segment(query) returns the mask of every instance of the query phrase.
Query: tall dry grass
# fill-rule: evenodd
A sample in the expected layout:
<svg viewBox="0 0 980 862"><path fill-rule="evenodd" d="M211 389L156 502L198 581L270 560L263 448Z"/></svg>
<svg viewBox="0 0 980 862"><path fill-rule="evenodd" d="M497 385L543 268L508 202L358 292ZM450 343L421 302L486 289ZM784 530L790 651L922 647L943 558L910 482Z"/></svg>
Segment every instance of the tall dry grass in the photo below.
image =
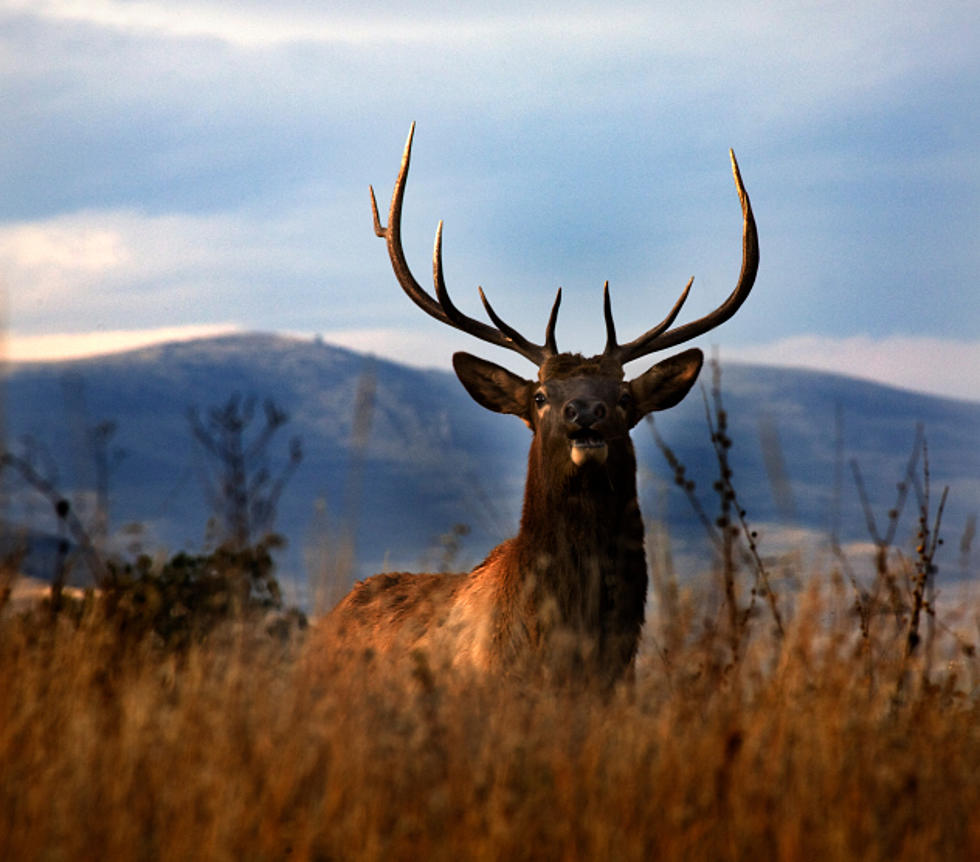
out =
<svg viewBox="0 0 980 862"><path fill-rule="evenodd" d="M841 578L815 578L811 589L786 608L782 638L758 618L733 659L723 615L684 593L664 617L652 612L647 633L657 648L642 655L634 684L604 699L586 692L549 691L500 680L445 675L417 656L403 669L372 663L312 674L301 640L277 641L255 626L229 625L183 653L116 633L93 605L79 621L7 615L0 620L0 858L9 859L852 859L980 859L980 666L963 636L937 644L932 667L906 652L905 629L882 616L863 637L848 586Z"/></svg>
<svg viewBox="0 0 980 862"><path fill-rule="evenodd" d="M668 572L658 572L635 680L609 695L445 672L420 653L393 667L375 659L337 665L288 625L272 637L257 620L224 623L177 645L97 599L58 613L3 609L11 584L0 566L0 859L332 860L469 859L776 859L980 859L980 605L963 601L937 608L935 563L940 517L930 518L927 468L922 489L915 484L911 459L905 484L919 496L919 537L914 559L891 552L900 504L889 511L887 529L871 528L877 554L871 582L852 570L841 552L837 571L815 573L802 591L774 590L732 481L725 413L714 389L708 419L719 467L719 519L711 521L677 458L661 443L678 483L691 498L719 553L719 575L704 592L681 591Z"/></svg>

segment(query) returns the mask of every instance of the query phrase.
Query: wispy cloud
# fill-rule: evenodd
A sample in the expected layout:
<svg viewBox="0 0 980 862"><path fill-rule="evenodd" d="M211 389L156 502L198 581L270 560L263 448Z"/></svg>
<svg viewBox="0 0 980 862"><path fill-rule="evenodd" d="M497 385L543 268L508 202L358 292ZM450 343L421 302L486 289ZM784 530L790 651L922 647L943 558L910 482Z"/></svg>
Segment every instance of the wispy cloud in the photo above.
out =
<svg viewBox="0 0 980 862"><path fill-rule="evenodd" d="M639 11L620 10L617 15L599 15L587 10L535 10L524 7L491 12L485 7L458 7L444 12L415 9L410 12L385 8L373 11L367 6L343 10L341 3L320 10L308 4L238 4L233 7L213 2L131 2L120 0L88 0L83 4L68 0L15 0L13 7L49 20L75 22L132 33L146 33L177 37L200 37L217 39L245 48L261 48L291 43L339 44L356 46L392 44L442 44L521 36L532 29L538 36L548 35L592 41L613 38L636 39L636 27L649 19Z"/></svg>
<svg viewBox="0 0 980 862"><path fill-rule="evenodd" d="M286 327L290 321L283 293L306 294L311 308L327 308L350 296L323 288L338 267L356 268L357 260L344 251L343 234L325 243L319 234L336 219L321 208L311 221L309 212L281 211L274 217L246 213L150 215L133 210L89 210L0 226L0 288L9 320L18 335L38 335L46 331L64 333L106 329L131 330L213 323L235 319L253 327L274 328L268 317L273 311L280 316L275 325ZM310 311L297 310L307 320Z"/></svg>
<svg viewBox="0 0 980 862"><path fill-rule="evenodd" d="M980 401L980 341L971 341L914 336L894 336L879 338L864 336L837 338L812 335L784 338L765 345L725 348L721 358L788 367L807 368L882 382L898 387L933 394Z"/></svg>
<svg viewBox="0 0 980 862"><path fill-rule="evenodd" d="M164 327L146 330L110 330L81 333L52 333L41 335L0 337L0 357L9 361L22 362L50 361L81 358L122 352L167 342L184 341L230 334L240 330L233 324L216 324L212 325L191 325L179 327Z"/></svg>
<svg viewBox="0 0 980 862"><path fill-rule="evenodd" d="M619 51L634 59L655 55L678 62L708 60L697 67L697 79L686 78L688 88L712 87L738 73L770 76L766 81L744 83L755 91L774 96L768 104L788 106L778 76L791 73L797 85L830 92L835 83L867 90L926 65L934 72L961 62L972 53L972 10L964 3L938 3L927 17L916 7L874 0L860 4L827 3L801 11L794 3L778 6L763 2L704 2L694 9L667 1L648 3L613 2L600 9L589 3L542 4L465 2L392 7L390 3L332 3L323 7L304 2L241 2L233 4L211 0L85 0L7 0L10 11L48 21L78 24L138 36L215 40L250 52L299 44L353 48L429 47L438 49L434 57L457 58L460 53L506 55L518 45L537 49L521 61L525 68L537 54L547 59L574 49L579 64L604 54L608 64ZM455 72L466 77L468 67L460 65Z"/></svg>

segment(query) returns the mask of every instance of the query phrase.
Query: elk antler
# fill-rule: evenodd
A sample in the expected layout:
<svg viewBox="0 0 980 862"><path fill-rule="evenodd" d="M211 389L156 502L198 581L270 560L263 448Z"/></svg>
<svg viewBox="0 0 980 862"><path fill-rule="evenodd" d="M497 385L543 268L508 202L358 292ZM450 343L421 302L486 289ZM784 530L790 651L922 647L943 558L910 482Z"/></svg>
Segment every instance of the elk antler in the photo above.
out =
<svg viewBox="0 0 980 862"><path fill-rule="evenodd" d="M544 344L538 345L531 342L502 320L491 307L482 289L478 288L482 303L495 328L463 314L450 299L443 275L441 247L442 241L442 221L438 224L433 255L433 275L436 297L434 298L423 289L411 273L401 244L400 229L401 211L411 154L415 125L413 121L406 143L392 198L387 228L381 225L373 185L370 189L374 226L377 236L385 239L395 274L404 291L420 308L435 319L492 344L513 350L540 366L548 357L556 354L555 326L562 293L559 288L548 320Z"/></svg>
<svg viewBox="0 0 980 862"><path fill-rule="evenodd" d="M668 348L692 339L709 331L733 316L751 291L759 265L759 250L756 226L749 198L743 184L734 152L729 150L734 178L743 213L743 252L741 272L736 287L722 305L704 317L673 329L669 329L688 296L694 278L690 279L672 310L662 322L626 345L617 345L607 282L604 289L604 310L607 332L607 343L603 354L616 358L622 365L655 351Z"/></svg>

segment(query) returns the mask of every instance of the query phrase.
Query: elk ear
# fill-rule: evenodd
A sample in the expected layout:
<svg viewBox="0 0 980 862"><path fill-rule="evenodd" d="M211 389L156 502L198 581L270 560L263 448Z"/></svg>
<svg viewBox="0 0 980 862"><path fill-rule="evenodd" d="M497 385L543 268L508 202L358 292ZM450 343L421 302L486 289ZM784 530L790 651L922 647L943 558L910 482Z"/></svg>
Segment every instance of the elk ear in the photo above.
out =
<svg viewBox="0 0 980 862"><path fill-rule="evenodd" d="M703 353L698 349L691 349L660 362L629 383L635 406L633 425L648 413L673 407L685 397L695 382L703 364Z"/></svg>
<svg viewBox="0 0 980 862"><path fill-rule="evenodd" d="M464 352L458 352L453 355L453 365L459 379L472 398L486 408L497 412L517 415L530 425L530 390L534 384L530 381L521 378L502 367Z"/></svg>

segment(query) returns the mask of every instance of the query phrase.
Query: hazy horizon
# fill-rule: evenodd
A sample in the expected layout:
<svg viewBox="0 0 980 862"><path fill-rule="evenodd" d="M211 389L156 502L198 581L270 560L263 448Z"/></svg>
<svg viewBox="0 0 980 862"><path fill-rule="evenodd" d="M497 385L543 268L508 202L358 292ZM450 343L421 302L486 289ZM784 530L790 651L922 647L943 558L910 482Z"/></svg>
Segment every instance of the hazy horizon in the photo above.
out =
<svg viewBox="0 0 980 862"><path fill-rule="evenodd" d="M122 331L65 335L55 334L23 339L0 339L0 359L13 363L68 361L106 356L158 345L233 335L268 334L307 341L319 340L334 346L400 363L413 368L451 372L450 359L453 348L447 339L421 337L395 331L333 333L267 332L258 329L246 330L232 324L217 324L134 332ZM910 379L888 367L889 354L898 352L906 359L917 350L923 365L939 347L934 340L896 340L885 350L866 339L852 339L837 350L817 356L815 351L826 348L826 342L809 342L804 338L797 341L798 350L791 343L744 349L709 348L709 355L716 355L724 363L733 362L837 374L921 394L980 402L975 390L960 379L951 378L945 386L935 386L928 376ZM520 372L522 363L511 354L487 347L485 353ZM973 345L964 343L953 347L960 352L959 361L973 361ZM656 359L652 357L637 361L633 369L637 370ZM478 352L487 345L470 347Z"/></svg>

